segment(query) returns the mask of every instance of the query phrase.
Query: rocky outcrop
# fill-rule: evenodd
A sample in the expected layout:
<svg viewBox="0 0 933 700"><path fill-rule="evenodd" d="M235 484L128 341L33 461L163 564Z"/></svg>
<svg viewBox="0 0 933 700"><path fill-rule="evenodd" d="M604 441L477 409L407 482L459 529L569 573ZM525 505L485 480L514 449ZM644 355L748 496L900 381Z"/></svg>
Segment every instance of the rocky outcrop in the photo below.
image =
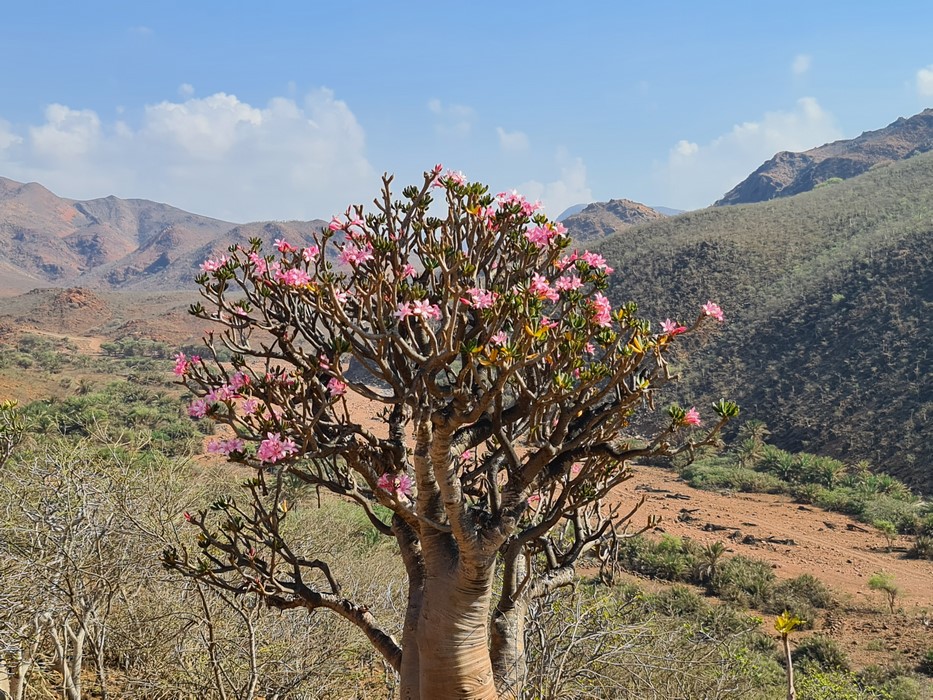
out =
<svg viewBox="0 0 933 700"><path fill-rule="evenodd" d="M784 151L774 156L716 202L714 206L754 203L797 194L811 190L824 183L838 179L844 180L861 174L876 166L904 159L933 149L933 109L928 109L910 118L900 118L883 129L866 132L854 139L837 141L800 153Z"/></svg>
<svg viewBox="0 0 933 700"><path fill-rule="evenodd" d="M600 239L618 232L623 229L637 224L663 218L663 214L643 204L625 199L614 199L607 202L599 202L588 205L583 210L564 219L562 223L567 227L569 233L574 240L581 242Z"/></svg>

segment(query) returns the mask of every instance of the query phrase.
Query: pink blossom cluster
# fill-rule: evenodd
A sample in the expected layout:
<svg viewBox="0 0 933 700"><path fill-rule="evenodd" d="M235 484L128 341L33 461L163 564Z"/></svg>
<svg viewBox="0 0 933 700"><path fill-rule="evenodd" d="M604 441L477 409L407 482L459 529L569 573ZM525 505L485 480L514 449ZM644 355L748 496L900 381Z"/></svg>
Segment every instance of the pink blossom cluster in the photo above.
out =
<svg viewBox="0 0 933 700"><path fill-rule="evenodd" d="M668 318L666 318L661 324L662 332L672 337L683 333L688 330L685 326L681 325L674 321Z"/></svg>
<svg viewBox="0 0 933 700"><path fill-rule="evenodd" d="M328 390L333 397L337 397L346 394L347 388L347 384L341 380L333 376L328 382L327 387Z"/></svg>
<svg viewBox="0 0 933 700"><path fill-rule="evenodd" d="M248 258L254 267L254 275L259 276L263 275L267 272L268 266L266 259L257 252L253 251L248 254Z"/></svg>
<svg viewBox="0 0 933 700"><path fill-rule="evenodd" d="M210 440L207 445L207 451L210 453L228 455L234 452L242 452L245 447L245 441L239 438L229 438L231 439Z"/></svg>
<svg viewBox="0 0 933 700"><path fill-rule="evenodd" d="M221 401L231 400L239 397L238 392L228 384L224 384L212 390L205 395L204 399L208 404L212 404Z"/></svg>
<svg viewBox="0 0 933 700"><path fill-rule="evenodd" d="M613 273L614 269L608 266L603 256L589 251L585 251L581 254L575 251L573 253L561 259L557 262L558 269L562 271L579 260L596 269L604 271L607 275Z"/></svg>
<svg viewBox="0 0 933 700"><path fill-rule="evenodd" d="M494 334L490 338L490 342L497 345L502 346L506 345L508 342L508 336L506 332L501 330Z"/></svg>
<svg viewBox="0 0 933 700"><path fill-rule="evenodd" d="M612 309L609 301L602 293L596 293L593 298L589 301L589 305L592 312L592 321L597 325L603 327L607 327L611 325L611 313Z"/></svg>
<svg viewBox="0 0 933 700"><path fill-rule="evenodd" d="M557 237L566 233L566 228L560 223L550 223L544 226L538 225L528 229L524 233L524 237L530 242L540 249L547 247Z"/></svg>
<svg viewBox="0 0 933 700"><path fill-rule="evenodd" d="M685 414L682 420L682 424L684 425L701 426L701 419L698 411L695 407L691 407Z"/></svg>
<svg viewBox="0 0 933 700"><path fill-rule="evenodd" d="M432 186L436 188L454 185L459 186L466 184L467 179L461 171L456 171L449 169L442 174L438 171L435 171L437 174Z"/></svg>
<svg viewBox="0 0 933 700"><path fill-rule="evenodd" d="M205 272L212 272L216 271L222 267L228 262L228 258L224 255L216 259L208 259L200 264L200 269Z"/></svg>
<svg viewBox="0 0 933 700"><path fill-rule="evenodd" d="M192 365L198 363L200 360L200 356L194 354L191 358L187 358L185 354L180 352L174 356L175 364L172 372L177 376L185 376L190 370Z"/></svg>
<svg viewBox="0 0 933 700"><path fill-rule="evenodd" d="M339 216L335 215L332 218L329 224L329 230L334 231L347 230L353 227L363 228L365 224L359 217L352 216L349 211L345 214L347 221L342 221Z"/></svg>
<svg viewBox="0 0 933 700"><path fill-rule="evenodd" d="M701 307L705 316L711 317L720 322L724 322L724 315L720 306L712 301L709 301Z"/></svg>
<svg viewBox="0 0 933 700"><path fill-rule="evenodd" d="M268 463L274 463L284 459L298 452L296 443L290 438L282 440L280 433L269 433L261 443L257 451L257 457L261 462Z"/></svg>
<svg viewBox="0 0 933 700"><path fill-rule="evenodd" d="M237 371L230 377L229 387L235 391L238 391L244 387L249 385L251 381L249 375L241 371Z"/></svg>
<svg viewBox="0 0 933 700"><path fill-rule="evenodd" d="M402 302L398 304L397 309L394 313L395 318L402 320L410 316L422 319L430 319L439 320L441 317L441 311L438 305L432 304L427 300L418 300L410 302Z"/></svg>
<svg viewBox="0 0 933 700"><path fill-rule="evenodd" d="M256 413L259 408L259 403L257 399L253 398L248 398L242 403L240 407L243 414L248 415L252 415Z"/></svg>
<svg viewBox="0 0 933 700"><path fill-rule="evenodd" d="M557 279L554 284L554 288L561 292L572 291L581 287L583 283L577 275L571 274L567 274Z"/></svg>
<svg viewBox="0 0 933 700"><path fill-rule="evenodd" d="M305 270L298 268L291 268L284 271L280 270L275 274L275 279L287 286L300 287L310 284L311 278Z"/></svg>
<svg viewBox="0 0 933 700"><path fill-rule="evenodd" d="M283 254L292 253L296 252L297 248L290 244L284 239L275 239L275 246L278 251Z"/></svg>
<svg viewBox="0 0 933 700"><path fill-rule="evenodd" d="M413 483L411 478L406 474L397 474L385 473L379 477L377 484L380 489L390 494L408 496L412 494Z"/></svg>
<svg viewBox="0 0 933 700"><path fill-rule="evenodd" d="M555 303L559 298L559 294L557 290L552 288L546 278L536 272L533 276L528 289L529 293L541 300L547 300Z"/></svg>
<svg viewBox="0 0 933 700"><path fill-rule="evenodd" d="M196 399L190 403L187 410L189 416L196 419L202 418L206 415L210 405L205 399Z"/></svg>
<svg viewBox="0 0 933 700"><path fill-rule="evenodd" d="M319 255L320 251L319 247L316 245L312 245L307 247L302 250L302 257L305 262L311 262Z"/></svg>
<svg viewBox="0 0 933 700"><path fill-rule="evenodd" d="M485 309L492 308L500 295L495 292L480 288L471 288L466 291L470 298L461 298L461 302L476 309Z"/></svg>
<svg viewBox="0 0 933 700"><path fill-rule="evenodd" d="M341 251L339 257L339 261L344 264L359 265L373 259L373 249L372 245L368 243L360 247L350 244L345 245Z"/></svg>
<svg viewBox="0 0 933 700"><path fill-rule="evenodd" d="M414 266L407 262L402 269L401 278L403 279L416 276L416 270Z"/></svg>
<svg viewBox="0 0 933 700"><path fill-rule="evenodd" d="M542 207L540 200L533 203L528 202L525 197L514 190L510 192L502 192L496 195L496 199L500 207L504 207L519 206L521 213L525 216L530 216Z"/></svg>

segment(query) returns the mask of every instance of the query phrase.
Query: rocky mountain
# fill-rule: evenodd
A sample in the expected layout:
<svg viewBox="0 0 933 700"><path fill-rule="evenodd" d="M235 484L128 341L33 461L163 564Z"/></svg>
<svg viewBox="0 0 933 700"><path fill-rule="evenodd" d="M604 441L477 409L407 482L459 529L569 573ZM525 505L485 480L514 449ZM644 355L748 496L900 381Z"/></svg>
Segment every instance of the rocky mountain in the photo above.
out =
<svg viewBox="0 0 933 700"><path fill-rule="evenodd" d="M611 275L609 296L615 304L636 299L642 314L656 324L667 317L690 323L708 298L720 302L727 321L700 352L689 342L676 362L683 381L677 384L680 399L707 411L710 402L726 395L739 401L744 417L765 421L779 447L832 455L850 464L865 459L927 494L933 494L933 442L929 428L933 417L933 223L933 151L876 169L849 180L799 195L740 207L714 207L644 224L635 237L626 232L606 238L594 246L619 273Z"/></svg>
<svg viewBox="0 0 933 700"><path fill-rule="evenodd" d="M865 132L855 139L837 141L800 153L786 151L778 153L716 202L715 206L742 204L765 201L809 191L824 183L852 178L877 166L901 160L933 149L933 109L928 109L909 118L900 118L883 129Z"/></svg>
<svg viewBox="0 0 933 700"><path fill-rule="evenodd" d="M146 200L109 197L85 201L62 199L37 183L26 184L0 177L0 293L11 294L38 287L65 287L78 286L93 289L176 289L190 286L203 258L223 253L231 244L259 237L270 244L275 238L289 238L296 244L309 239L312 232L326 224L322 221L298 222L257 222L240 225L194 214L166 205Z"/></svg>
<svg viewBox="0 0 933 700"><path fill-rule="evenodd" d="M607 202L598 202L587 205L582 210L563 219L562 223L566 226L571 236L577 241L581 242L600 239L626 228L637 224L664 218L665 215L643 204L625 199L614 199Z"/></svg>

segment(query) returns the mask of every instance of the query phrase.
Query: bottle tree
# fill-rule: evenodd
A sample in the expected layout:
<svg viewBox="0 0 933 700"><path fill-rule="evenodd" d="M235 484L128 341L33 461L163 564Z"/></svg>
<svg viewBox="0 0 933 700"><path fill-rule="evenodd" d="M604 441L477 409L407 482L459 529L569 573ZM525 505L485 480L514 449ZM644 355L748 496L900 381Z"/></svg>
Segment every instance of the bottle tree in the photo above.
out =
<svg viewBox="0 0 933 700"><path fill-rule="evenodd" d="M197 396L188 412L230 427L210 448L256 470L241 498L220 500L207 510L185 516L199 531L199 551L166 550L166 566L228 590L256 594L277 609L329 609L354 624L399 674L402 699L516 697L523 677L525 620L531 601L573 581L579 558L611 538L633 513L611 514L600 501L630 475L630 460L688 450L710 442L738 409L732 402L720 401L710 428L701 431L699 411L672 406L651 435L633 436L629 424L654 406L655 393L672 378L666 358L671 346L711 318L722 321L722 310L710 301L686 326L666 319L656 331L631 302L614 309L604 294L612 271L600 255L571 250L566 231L516 192L491 195L486 187L437 166L395 200L388 175L371 212L357 205L336 218L305 248L278 239L273 254L263 254L259 240L204 263L198 282L203 299L191 312L220 326L205 337L207 349L201 357L177 356L176 372ZM405 618L386 628L362 601L347 600L329 563L293 545L284 526L291 506L283 500L284 484L297 480L358 504L378 531L395 540L408 577ZM348 406L355 396L382 408L380 429L365 426ZM217 360L221 343L234 353L231 363Z"/></svg>

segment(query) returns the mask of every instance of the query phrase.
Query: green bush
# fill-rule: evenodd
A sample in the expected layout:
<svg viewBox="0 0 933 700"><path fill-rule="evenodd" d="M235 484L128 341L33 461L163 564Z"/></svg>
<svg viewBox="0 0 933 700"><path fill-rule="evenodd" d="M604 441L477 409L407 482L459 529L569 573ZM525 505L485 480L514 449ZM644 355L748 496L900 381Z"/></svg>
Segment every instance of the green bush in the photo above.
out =
<svg viewBox="0 0 933 700"><path fill-rule="evenodd" d="M692 487L708 490L726 490L755 493L780 493L784 491L784 485L780 479L771 474L756 471L749 468L730 465L712 464L708 462L697 462L683 470L682 476Z"/></svg>
<svg viewBox="0 0 933 700"><path fill-rule="evenodd" d="M847 656L837 642L831 638L820 635L813 636L802 639L792 654L795 667L805 674L815 671L849 671L849 664Z"/></svg>
<svg viewBox="0 0 933 700"><path fill-rule="evenodd" d="M770 565L766 562L749 558L741 555L737 555L726 560L719 566L710 581L710 589L712 593L727 601L749 607L761 608L770 600L775 582L775 575Z"/></svg>

